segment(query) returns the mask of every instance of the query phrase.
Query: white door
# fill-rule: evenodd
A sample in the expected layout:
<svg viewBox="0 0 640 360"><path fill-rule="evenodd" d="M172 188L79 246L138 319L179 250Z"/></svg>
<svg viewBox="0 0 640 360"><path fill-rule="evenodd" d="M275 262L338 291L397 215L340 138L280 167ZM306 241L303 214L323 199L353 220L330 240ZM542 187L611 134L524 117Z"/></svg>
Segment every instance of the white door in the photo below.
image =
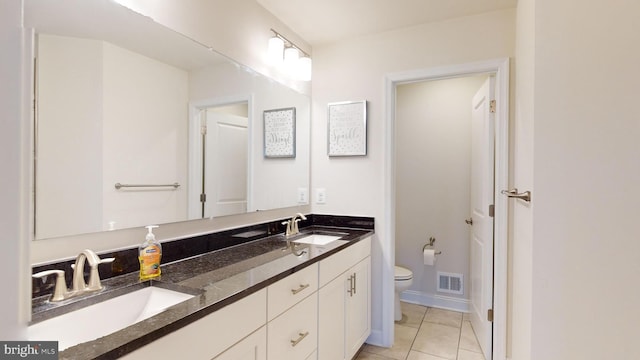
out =
<svg viewBox="0 0 640 360"><path fill-rule="evenodd" d="M212 109L207 109L205 115L207 127L204 143L204 193L206 197L203 217L209 217L245 213L247 208L248 134L248 118L226 113L217 112Z"/></svg>
<svg viewBox="0 0 640 360"><path fill-rule="evenodd" d="M494 227L493 216L489 214L489 207L494 204L494 117L490 106L494 95L494 77L490 76L473 98L472 102L471 189L471 217L472 221L470 240L471 313L471 322L486 360L492 359L492 324L488 319L488 311L493 307L493 239Z"/></svg>

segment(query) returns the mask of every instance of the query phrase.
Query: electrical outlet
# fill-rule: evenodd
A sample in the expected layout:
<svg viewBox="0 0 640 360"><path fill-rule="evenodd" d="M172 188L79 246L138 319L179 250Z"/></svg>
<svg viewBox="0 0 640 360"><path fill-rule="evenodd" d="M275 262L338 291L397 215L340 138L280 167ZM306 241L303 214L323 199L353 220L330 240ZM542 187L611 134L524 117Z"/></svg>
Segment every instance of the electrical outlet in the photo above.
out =
<svg viewBox="0 0 640 360"><path fill-rule="evenodd" d="M306 188L298 188L298 203L301 204L307 204L308 202L308 189Z"/></svg>
<svg viewBox="0 0 640 360"><path fill-rule="evenodd" d="M326 192L324 188L317 188L316 191L316 203L319 204L325 204L326 202Z"/></svg>

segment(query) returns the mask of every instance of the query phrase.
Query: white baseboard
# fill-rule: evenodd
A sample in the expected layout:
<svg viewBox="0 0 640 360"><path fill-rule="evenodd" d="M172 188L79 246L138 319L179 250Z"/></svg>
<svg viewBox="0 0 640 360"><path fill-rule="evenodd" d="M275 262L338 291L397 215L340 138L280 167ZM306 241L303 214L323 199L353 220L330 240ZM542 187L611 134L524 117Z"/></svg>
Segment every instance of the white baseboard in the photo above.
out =
<svg viewBox="0 0 640 360"><path fill-rule="evenodd" d="M447 296L433 294L410 290L400 293L400 299L403 301L415 304L431 307L462 312L470 312L470 300Z"/></svg>

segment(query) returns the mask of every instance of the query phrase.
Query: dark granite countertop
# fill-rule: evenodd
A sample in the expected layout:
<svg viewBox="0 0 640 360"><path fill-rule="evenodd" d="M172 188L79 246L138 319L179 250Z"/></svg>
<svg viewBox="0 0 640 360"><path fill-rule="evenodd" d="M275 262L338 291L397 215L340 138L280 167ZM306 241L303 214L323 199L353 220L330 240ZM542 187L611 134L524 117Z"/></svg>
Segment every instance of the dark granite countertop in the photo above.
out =
<svg viewBox="0 0 640 360"><path fill-rule="evenodd" d="M61 304L52 304L41 298L33 301L33 324L76 309L109 299L146 286L156 286L188 293L196 296L156 315L106 336L70 347L60 352L60 359L114 359L135 350L263 288L287 276L329 256L372 234L373 230L319 226L311 226L301 230L300 237L311 233L343 235L340 239L323 246L300 244L288 247L283 234L274 235L162 265L162 275L160 279L141 282L135 272L110 278L103 281L104 289L96 294L66 301Z"/></svg>

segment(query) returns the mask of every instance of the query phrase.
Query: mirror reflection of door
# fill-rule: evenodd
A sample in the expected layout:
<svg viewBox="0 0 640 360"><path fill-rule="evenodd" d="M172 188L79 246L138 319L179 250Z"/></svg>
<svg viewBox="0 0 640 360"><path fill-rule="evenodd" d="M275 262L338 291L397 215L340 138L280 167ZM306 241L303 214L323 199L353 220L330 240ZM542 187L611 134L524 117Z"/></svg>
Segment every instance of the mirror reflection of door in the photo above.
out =
<svg viewBox="0 0 640 360"><path fill-rule="evenodd" d="M201 111L202 137L203 148L202 159L202 192L200 197L203 218L243 213L247 211L248 147L248 103L243 103L205 108Z"/></svg>

